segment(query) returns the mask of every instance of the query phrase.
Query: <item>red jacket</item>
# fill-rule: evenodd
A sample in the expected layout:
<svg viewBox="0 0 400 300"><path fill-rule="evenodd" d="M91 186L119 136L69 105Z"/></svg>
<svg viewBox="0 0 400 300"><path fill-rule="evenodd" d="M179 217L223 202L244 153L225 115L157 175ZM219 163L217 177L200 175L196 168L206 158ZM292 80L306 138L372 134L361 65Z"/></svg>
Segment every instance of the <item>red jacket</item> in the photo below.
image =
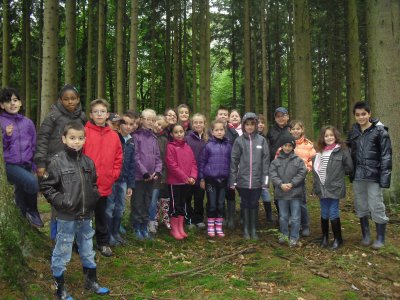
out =
<svg viewBox="0 0 400 300"><path fill-rule="evenodd" d="M93 160L95 165L97 176L97 183L100 195L103 196L109 196L112 192L112 187L115 181L119 178L123 160L123 155L121 143L117 133L107 126L104 127L96 125L88 121L85 127L86 141L83 148L83 152Z"/></svg>
<svg viewBox="0 0 400 300"><path fill-rule="evenodd" d="M186 184L190 176L191 177L196 180L198 172L195 158L192 150L185 140L180 141L176 140L168 143L166 148L165 161L167 169L167 184Z"/></svg>

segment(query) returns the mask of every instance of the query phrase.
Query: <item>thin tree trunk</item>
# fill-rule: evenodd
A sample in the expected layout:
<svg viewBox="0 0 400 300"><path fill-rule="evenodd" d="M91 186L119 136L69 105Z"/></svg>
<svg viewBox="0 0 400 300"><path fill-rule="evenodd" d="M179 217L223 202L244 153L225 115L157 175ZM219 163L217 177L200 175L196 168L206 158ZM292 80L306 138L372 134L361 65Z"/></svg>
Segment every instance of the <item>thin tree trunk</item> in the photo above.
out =
<svg viewBox="0 0 400 300"><path fill-rule="evenodd" d="M266 29L266 24L265 1L267 0L262 0L260 14L261 37L261 53L262 57L261 58L262 80L262 112L264 116L265 120L265 124L268 124L268 97L269 91L268 76L267 71L268 73L267 62L268 64L267 51L267 43L266 38L267 34Z"/></svg>
<svg viewBox="0 0 400 300"><path fill-rule="evenodd" d="M22 58L22 66L21 87L22 97L25 101L25 115L29 118L31 118L32 111L31 104L31 69L31 33L30 28L31 4L31 0L23 0L23 25L22 48L23 55Z"/></svg>
<svg viewBox="0 0 400 300"><path fill-rule="evenodd" d="M41 102L41 106L40 110L41 114L40 120L42 121L48 113L51 105L57 100L58 79L58 38L58 1L54 0L45 0L44 3L43 45L42 75Z"/></svg>
<svg viewBox="0 0 400 300"><path fill-rule="evenodd" d="M180 7L180 3L179 1L175 1L173 5L174 5L174 9L173 32L173 103L174 107L177 107L179 103L179 97L180 91L179 89L180 85L179 81L180 75L179 70L180 70L179 66L180 62L179 57L179 29Z"/></svg>
<svg viewBox="0 0 400 300"><path fill-rule="evenodd" d="M99 0L98 11L98 33L97 50L98 54L97 61L97 93L96 98L106 98L106 93L105 89L106 87L106 68L105 64L106 64L105 60L106 50L106 0Z"/></svg>
<svg viewBox="0 0 400 300"><path fill-rule="evenodd" d="M87 44L87 48L86 71L86 96L85 103L86 113L90 113L90 103L93 99L93 81L94 79L93 74L96 68L93 66L94 56L94 26L93 26L95 19L95 15L93 10L94 4L94 0L88 0L88 14L87 33L88 37Z"/></svg>
<svg viewBox="0 0 400 300"><path fill-rule="evenodd" d="M244 86L245 110L250 112L251 108L251 55L250 34L250 5L249 0L244 0L243 5L243 17L244 15L243 24L243 31L244 37L243 41L244 45L243 44L244 52L244 63L243 61L244 69Z"/></svg>
<svg viewBox="0 0 400 300"><path fill-rule="evenodd" d="M237 73L236 42L236 32L235 28L236 16L235 14L236 10L236 2L233 0L230 1L231 7L230 24L231 28L230 37L230 43L231 61L231 65L232 87L232 107L237 107Z"/></svg>
<svg viewBox="0 0 400 300"><path fill-rule="evenodd" d="M192 38L191 36L192 44L191 48L192 54L192 107L193 111L198 111L197 102L197 56L198 34L198 15L196 10L197 4L197 0L192 0Z"/></svg>
<svg viewBox="0 0 400 300"><path fill-rule="evenodd" d="M150 44L150 63L151 67L150 84L150 97L151 107L155 109L156 99L156 70L157 66L156 55L156 41L157 43L156 36L156 23L152 22L151 23L150 33L151 37ZM151 19L154 20L156 19L156 0L151 0Z"/></svg>
<svg viewBox="0 0 400 300"><path fill-rule="evenodd" d="M207 0L206 3L206 12L205 10L206 18L205 27L206 35L205 33L206 39L205 47L206 55L206 75L205 79L206 85L206 93L205 98L206 102L205 107L205 114L208 120L209 118L210 120L211 110L211 64L210 43L211 39L210 20L210 7L209 0Z"/></svg>
<svg viewBox="0 0 400 300"><path fill-rule="evenodd" d="M9 0L3 0L3 9L2 13L3 13L2 36L3 41L2 50L2 86L5 87L9 85L10 81L10 70L11 66L10 57L10 12L9 14L10 9Z"/></svg>
<svg viewBox="0 0 400 300"><path fill-rule="evenodd" d="M117 5L116 22L117 26L116 31L116 104L115 111L121 115L124 111L124 79L124 30L123 25L125 8L126 4L124 0L118 0Z"/></svg>
<svg viewBox="0 0 400 300"><path fill-rule="evenodd" d="M275 46L274 51L275 69L274 96L275 108L282 106L282 89L281 85L282 79L282 75L281 52L282 54L281 47L281 36L280 17L279 19L280 14L279 3L275 3L275 15L274 32L272 37L274 40L274 44Z"/></svg>
<svg viewBox="0 0 400 300"><path fill-rule="evenodd" d="M137 68L138 64L137 60L138 52L137 46L138 48L138 0L132 0L131 5L131 21L130 44L130 60L129 67L130 71L129 76L129 109L136 111L137 109Z"/></svg>
<svg viewBox="0 0 400 300"><path fill-rule="evenodd" d="M76 72L76 13L77 15L76 8L76 0L71 0L66 2L65 12L66 18L65 55L65 83L73 84L74 85L76 84L75 80L76 80L75 76Z"/></svg>

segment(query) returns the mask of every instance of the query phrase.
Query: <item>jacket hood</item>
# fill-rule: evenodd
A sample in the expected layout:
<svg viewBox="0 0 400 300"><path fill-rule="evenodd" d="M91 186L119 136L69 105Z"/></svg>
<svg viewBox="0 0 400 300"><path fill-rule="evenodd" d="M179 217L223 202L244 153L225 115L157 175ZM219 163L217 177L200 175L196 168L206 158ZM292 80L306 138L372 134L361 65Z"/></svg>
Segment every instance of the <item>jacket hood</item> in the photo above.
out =
<svg viewBox="0 0 400 300"><path fill-rule="evenodd" d="M62 113L66 115L68 115L75 119L76 118L77 118L81 115L82 111L82 107L80 102L74 112L69 112L63 105L60 99L58 99L55 105L58 110Z"/></svg>
<svg viewBox="0 0 400 300"><path fill-rule="evenodd" d="M186 143L185 139L181 140L172 139L174 140L170 142L172 144L179 147L183 147Z"/></svg>

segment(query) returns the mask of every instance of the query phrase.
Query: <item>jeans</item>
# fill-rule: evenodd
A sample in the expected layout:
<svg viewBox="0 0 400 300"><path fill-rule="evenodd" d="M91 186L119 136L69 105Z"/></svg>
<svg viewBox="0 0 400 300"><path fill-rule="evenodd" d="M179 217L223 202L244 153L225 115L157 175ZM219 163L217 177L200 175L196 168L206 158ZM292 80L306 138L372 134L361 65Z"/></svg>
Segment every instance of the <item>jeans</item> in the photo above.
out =
<svg viewBox="0 0 400 300"><path fill-rule="evenodd" d="M157 208L157 202L159 198L160 192L160 190L158 189L153 189L152 193L152 197L149 209L149 219L150 221L154 221L156 220Z"/></svg>
<svg viewBox="0 0 400 300"><path fill-rule="evenodd" d="M39 186L38 181L36 177L31 171L31 167L27 166L11 164L6 163L6 172L7 178L9 182L15 185L15 198L16 204L19 208L24 217L27 211L37 212L37 194L39 191Z"/></svg>
<svg viewBox="0 0 400 300"><path fill-rule="evenodd" d="M338 218L339 218L339 199L325 198L320 199L321 214L321 218L322 218L326 220L332 220Z"/></svg>
<svg viewBox="0 0 400 300"><path fill-rule="evenodd" d="M127 189L127 183L122 181L118 181L113 184L112 190L112 194L107 197L106 216L111 219L115 217L118 218L122 218L125 208L125 200Z"/></svg>
<svg viewBox="0 0 400 300"><path fill-rule="evenodd" d="M301 210L300 206L301 206L302 199L295 199L287 200L277 199L279 207L279 214L280 232L291 239L296 241L299 239L299 235L301 215ZM290 236L289 233L289 217L291 217Z"/></svg>
<svg viewBox="0 0 400 300"><path fill-rule="evenodd" d="M207 217L210 218L220 218L224 216L224 205L226 189L226 181L222 184L217 184L214 182L206 180L205 182L206 186L207 202Z"/></svg>
<svg viewBox="0 0 400 300"><path fill-rule="evenodd" d="M93 237L95 232L92 227L92 223L91 219L68 221L57 219L57 232L56 241L51 260L51 269L54 277L59 277L66 271L66 265L71 259L73 241L75 236L79 251L82 266L88 268L96 268L96 264L94 259L95 255L95 251L93 249Z"/></svg>
<svg viewBox="0 0 400 300"><path fill-rule="evenodd" d="M262 189L261 194L261 198L263 202L271 202L271 197L268 189Z"/></svg>

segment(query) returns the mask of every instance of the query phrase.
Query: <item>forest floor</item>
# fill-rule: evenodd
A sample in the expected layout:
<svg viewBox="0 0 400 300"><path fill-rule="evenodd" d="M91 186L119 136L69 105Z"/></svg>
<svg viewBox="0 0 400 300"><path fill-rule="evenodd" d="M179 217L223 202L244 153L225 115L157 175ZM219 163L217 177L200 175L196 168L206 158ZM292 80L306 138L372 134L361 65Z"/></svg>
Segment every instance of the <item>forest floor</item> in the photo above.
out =
<svg viewBox="0 0 400 300"><path fill-rule="evenodd" d="M130 230L126 237L128 242L126 246L114 248L114 257L108 258L96 254L99 282L111 289L110 296L100 297L87 293L83 288L83 276L78 254L74 253L65 275L68 289L76 299L253 299L400 299L400 213L388 210L391 220L387 227L386 247L378 251L359 246L361 235L359 222L353 211L352 198L352 191L348 188L348 197L341 202L341 215L344 244L338 251L319 248L320 229L319 216L319 204L316 197L309 196L308 204L312 222L310 237L302 238L299 247L293 248L278 244L277 228L266 227L264 209L260 207L259 241L247 241L243 239L237 215L237 229L227 230L225 238L208 238L205 230L194 230L189 232L189 238L183 241L175 241L162 225L153 241L142 242L135 240ZM29 266L24 277L23 290L16 290L0 280L0 299L54 299L54 287L50 269L52 242L46 238L46 242L37 254L27 259ZM49 221L49 206L42 198L40 208L47 225ZM375 226L370 222L372 236L375 237ZM40 233L48 236L48 225Z"/></svg>

